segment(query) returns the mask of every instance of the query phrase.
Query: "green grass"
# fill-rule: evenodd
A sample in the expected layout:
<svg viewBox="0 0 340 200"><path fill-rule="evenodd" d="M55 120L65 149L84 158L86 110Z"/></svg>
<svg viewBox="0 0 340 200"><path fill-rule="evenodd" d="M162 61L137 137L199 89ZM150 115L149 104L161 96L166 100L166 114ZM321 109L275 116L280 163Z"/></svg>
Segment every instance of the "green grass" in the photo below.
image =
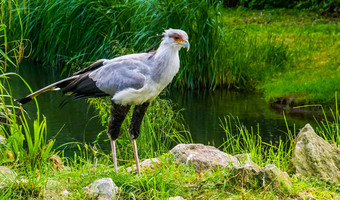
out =
<svg viewBox="0 0 340 200"><path fill-rule="evenodd" d="M66 190L70 192L67 199L92 199L92 197L84 192L83 188L97 179L111 177L119 188L119 196L124 199L167 199L172 196L181 196L187 199L270 199L290 199L305 198L309 195L313 195L316 199L334 199L339 198L339 189L336 185L328 184L319 180L315 179L292 176L292 190L288 193L283 194L278 192L273 191L267 188L247 187L235 184L230 181L232 174L227 170L218 170L200 174L196 173L193 167L174 163L171 155L165 154L159 158L163 164L151 170L145 171L139 176L135 173L125 172L126 166L122 166L119 170L119 175L115 174L110 158L104 156L94 148L81 148L80 151L76 152L74 158L63 158L68 166L60 171L49 168L45 169L44 173L37 173L34 171L22 172L16 168L15 170L21 178L19 181L7 182L7 187L1 189L0 198L25 199L39 199L62 198L62 192Z"/></svg>
<svg viewBox="0 0 340 200"><path fill-rule="evenodd" d="M239 71L235 70L244 77L246 87L252 87L263 93L264 97L269 103L277 100L277 98L291 96L295 98L297 102L308 103L331 103L334 98L333 94L340 89L339 82L340 75L339 71L340 55L340 27L338 18L331 18L312 12L304 10L303 11L282 9L259 11L240 8L236 10L232 9L225 9L222 13L225 32L229 33L235 30L243 34L243 41L239 39L240 43L236 45L232 43L231 47L226 47L235 49L231 57Z"/></svg>
<svg viewBox="0 0 340 200"><path fill-rule="evenodd" d="M293 133L289 129L287 124L287 129L286 138L281 138L276 145L271 144L263 142L259 132L259 127L246 127L241 123L237 117L230 116L226 116L222 122L221 120L221 126L225 133L225 142L219 147L224 149L224 151L228 152L232 152L233 155L240 154L249 154L252 161L256 163L261 167L263 167L269 164L273 164L282 170L287 171L290 162L290 158L292 151L294 139L295 129Z"/></svg>
<svg viewBox="0 0 340 200"><path fill-rule="evenodd" d="M1 150L0 159L2 164L13 164L18 166L16 167L32 168L36 169L46 164L49 158L54 152L52 149L54 141L53 140L47 141L46 120L44 115L40 121L39 109L37 109L37 119L31 124L26 118L26 114L22 107L17 105L12 97L8 78L12 76L20 76L14 73L4 73L0 75L1 82L0 87L0 118L1 120L0 135L4 136L7 140L6 144L0 146L0 152Z"/></svg>
<svg viewBox="0 0 340 200"><path fill-rule="evenodd" d="M53 141L47 141L46 136L46 120L44 116L42 120L40 120L39 106L35 100L37 107L37 119L31 124L27 120L25 110L15 103L12 97L11 88L8 79L13 76L18 76L25 84L31 90L26 82L18 74L11 72L5 72L7 70L15 68L22 57L21 47L23 44L23 38L14 42L10 42L8 39L8 27L4 24L0 23L0 72L0 125L0 135L5 137L7 140L6 144L0 146L1 155L0 156L1 164L12 164L17 166L15 167L23 167L28 170L39 168L44 165L45 166L46 162L53 153ZM21 20L20 13L18 10L14 10L18 12L18 19ZM1 17L1 22L4 20ZM3 5L4 1L0 4Z"/></svg>

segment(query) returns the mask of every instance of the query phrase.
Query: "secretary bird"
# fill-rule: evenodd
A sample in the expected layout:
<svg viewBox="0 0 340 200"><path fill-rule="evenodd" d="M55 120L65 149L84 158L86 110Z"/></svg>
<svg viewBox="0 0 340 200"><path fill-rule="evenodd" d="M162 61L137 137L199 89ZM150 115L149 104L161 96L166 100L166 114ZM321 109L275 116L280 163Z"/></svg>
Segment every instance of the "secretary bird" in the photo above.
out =
<svg viewBox="0 0 340 200"><path fill-rule="evenodd" d="M169 29L159 36L163 37L161 42L157 50L153 52L142 53L126 55L112 59L104 59L96 61L88 67L64 79L47 86L17 101L23 104L27 103L40 94L50 90L54 90L59 88L63 89L63 94L70 95L76 99L83 99L95 97L111 96L112 105L111 110L111 116L109 121L107 133L110 139L115 172L118 173L117 169L116 146L115 142L119 135L121 126L131 106L134 105L134 108L129 129L134 155L138 173L140 175L140 169L136 141L140 133L140 127L144 116L150 102L156 98L160 93L172 80L180 68L179 51L183 46L189 50L188 34L184 31L176 29Z"/></svg>

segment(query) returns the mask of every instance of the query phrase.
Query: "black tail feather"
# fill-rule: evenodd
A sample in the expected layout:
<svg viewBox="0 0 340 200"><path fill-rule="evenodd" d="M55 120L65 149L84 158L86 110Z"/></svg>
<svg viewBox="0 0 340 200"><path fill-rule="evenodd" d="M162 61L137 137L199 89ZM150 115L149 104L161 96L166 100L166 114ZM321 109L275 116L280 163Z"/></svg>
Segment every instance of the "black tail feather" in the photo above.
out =
<svg viewBox="0 0 340 200"><path fill-rule="evenodd" d="M21 104L25 104L31 101L32 99L32 98L28 96L20 99L16 99L15 101L20 103Z"/></svg>
<svg viewBox="0 0 340 200"><path fill-rule="evenodd" d="M74 99L83 99L88 98L105 96L109 95L102 91L96 86L96 82L89 78L88 74L92 71L102 67L105 60L99 60L88 67L82 70L75 73L71 76L47 86L23 98L15 100L21 104L25 104L31 101L35 97L42 93L52 90L56 88L60 88L63 90L63 94L71 93L71 97ZM66 98L60 105L61 107L70 102L71 98Z"/></svg>

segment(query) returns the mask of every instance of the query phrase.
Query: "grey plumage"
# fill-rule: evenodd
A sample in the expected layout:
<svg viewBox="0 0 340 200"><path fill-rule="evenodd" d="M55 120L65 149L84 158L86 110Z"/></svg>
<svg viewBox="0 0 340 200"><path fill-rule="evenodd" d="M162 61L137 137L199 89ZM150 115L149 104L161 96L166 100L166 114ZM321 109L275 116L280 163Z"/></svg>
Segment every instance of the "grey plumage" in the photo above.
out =
<svg viewBox="0 0 340 200"><path fill-rule="evenodd" d="M132 120L129 131L132 141L133 148L138 171L139 171L138 157L136 143L135 139L138 137L141 123L150 101L156 98L163 89L168 85L179 70L180 62L178 52L183 47L189 49L188 35L183 30L169 29L162 34L163 37L158 49L154 52L150 52L126 55L112 59L103 59L96 62L84 69L63 80L57 82L43 88L17 101L24 104L28 102L41 93L58 88L62 88L64 94L68 94L72 96L76 99L80 99L94 97L111 96L112 105L112 109L108 132L111 142L114 164L117 173L117 165L115 147L115 141L118 137L121 124L130 108L131 105L135 105Z"/></svg>
<svg viewBox="0 0 340 200"><path fill-rule="evenodd" d="M106 96L108 95L113 97L112 100L120 104L140 104L154 99L172 79L178 71L179 65L178 50L182 47L189 48L188 37L184 31L172 29L164 31L162 42L156 52L133 54L123 56L108 60L106 59L99 60L87 68L75 73L70 77L48 86L17 101L25 103L41 93L57 88L62 88L64 94L69 94L78 99L84 98ZM174 35L181 38L183 42L174 43ZM124 92L124 96L134 96L127 98L121 97L120 92Z"/></svg>

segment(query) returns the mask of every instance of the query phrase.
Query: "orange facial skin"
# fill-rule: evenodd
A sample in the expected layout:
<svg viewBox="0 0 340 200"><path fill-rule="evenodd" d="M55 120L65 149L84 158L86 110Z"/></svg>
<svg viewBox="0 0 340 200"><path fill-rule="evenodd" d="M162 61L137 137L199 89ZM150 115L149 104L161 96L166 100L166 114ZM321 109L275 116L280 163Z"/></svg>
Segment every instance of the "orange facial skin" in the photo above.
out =
<svg viewBox="0 0 340 200"><path fill-rule="evenodd" d="M172 36L172 37L176 43L184 42L186 40L184 40L178 35L176 34Z"/></svg>

